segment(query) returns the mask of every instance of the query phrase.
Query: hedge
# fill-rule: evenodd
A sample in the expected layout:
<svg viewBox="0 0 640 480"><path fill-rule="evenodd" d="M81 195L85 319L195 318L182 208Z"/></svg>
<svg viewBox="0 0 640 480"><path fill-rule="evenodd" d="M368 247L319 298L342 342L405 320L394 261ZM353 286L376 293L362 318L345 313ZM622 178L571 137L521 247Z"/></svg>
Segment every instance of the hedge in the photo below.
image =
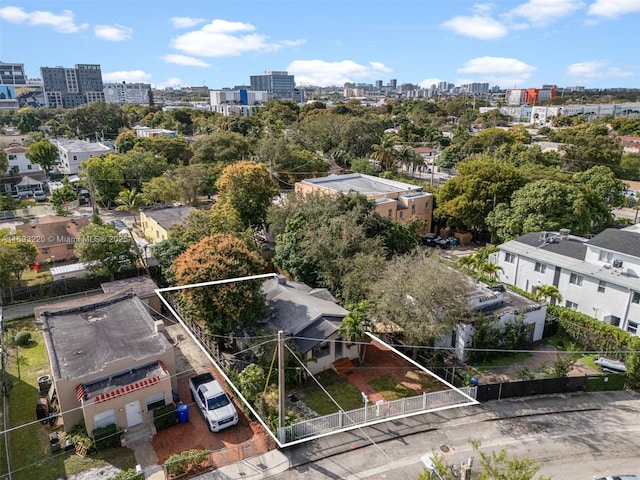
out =
<svg viewBox="0 0 640 480"><path fill-rule="evenodd" d="M30 332L26 331L22 331L17 334L16 335L14 340L16 345L21 346L25 346L30 344L32 336Z"/></svg>
<svg viewBox="0 0 640 480"><path fill-rule="evenodd" d="M167 405L153 409L154 421L157 432L168 428L178 423L178 417L176 407L173 403Z"/></svg>
<svg viewBox="0 0 640 480"><path fill-rule="evenodd" d="M626 351L640 351L640 337L632 335L616 326L611 325L565 307L554 306L548 305L547 314L555 319L562 332L572 340L590 350L606 353L610 357L624 360Z"/></svg>
<svg viewBox="0 0 640 480"><path fill-rule="evenodd" d="M93 430L92 435L94 439L94 444L97 451L100 451L115 447L121 446L120 433L115 423Z"/></svg>

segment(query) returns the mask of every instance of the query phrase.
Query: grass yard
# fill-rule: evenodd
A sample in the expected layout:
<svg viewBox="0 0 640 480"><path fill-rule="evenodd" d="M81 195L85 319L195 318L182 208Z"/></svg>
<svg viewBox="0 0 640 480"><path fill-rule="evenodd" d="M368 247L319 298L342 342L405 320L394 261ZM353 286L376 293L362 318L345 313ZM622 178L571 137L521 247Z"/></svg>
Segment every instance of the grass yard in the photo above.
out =
<svg viewBox="0 0 640 480"><path fill-rule="evenodd" d="M594 354L589 354L591 355L585 355L581 357L577 360L577 363L579 363L589 367L593 369L594 371L599 372L601 371L599 366L594 363L595 359L598 356Z"/></svg>
<svg viewBox="0 0 640 480"><path fill-rule="evenodd" d="M21 285L32 286L44 284L54 281L51 272L47 269L42 269L37 272L31 269L25 269L21 276Z"/></svg>
<svg viewBox="0 0 640 480"><path fill-rule="evenodd" d="M12 339L19 331L30 331L33 339L28 347L9 347L8 372L11 383L9 398L9 427L17 427L10 434L12 478L16 480L43 479L43 480L63 478L67 475L107 464L111 464L119 468L133 468L136 462L131 449L121 448L95 454L83 459L73 453L62 451L51 454L48 435L54 430L48 425L43 425L36 421L35 407L39 396L37 378L42 375L50 374L47 354L44 339L41 331L37 330L32 318L9 322L9 332L5 338ZM2 464L6 474L6 460Z"/></svg>
<svg viewBox="0 0 640 480"><path fill-rule="evenodd" d="M361 392L353 385L332 370L327 370L315 376L322 385L337 402L342 410L347 411L362 407L362 399ZM310 379L305 385L296 388L295 392L306 405L317 413L322 416L337 412L339 408L314 381Z"/></svg>
<svg viewBox="0 0 640 480"><path fill-rule="evenodd" d="M369 381L368 384L374 388L386 401L391 401L420 394L403 384L393 375L389 374L376 378Z"/></svg>
<svg viewBox="0 0 640 480"><path fill-rule="evenodd" d="M522 361L533 356L533 353L524 352L515 353L505 354L502 356L476 366L475 364L474 367L478 372L485 372L497 367L502 367L511 365Z"/></svg>

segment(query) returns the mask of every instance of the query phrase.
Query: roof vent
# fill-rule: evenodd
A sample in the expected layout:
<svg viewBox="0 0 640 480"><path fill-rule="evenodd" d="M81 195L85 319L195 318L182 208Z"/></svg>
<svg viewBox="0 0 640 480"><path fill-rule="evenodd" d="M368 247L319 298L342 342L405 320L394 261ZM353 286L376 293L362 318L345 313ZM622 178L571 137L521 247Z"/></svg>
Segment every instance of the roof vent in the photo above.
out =
<svg viewBox="0 0 640 480"><path fill-rule="evenodd" d="M612 264L614 268L622 268L623 264L623 261L620 259L614 259Z"/></svg>
<svg viewBox="0 0 640 480"><path fill-rule="evenodd" d="M563 228L559 230L559 232L561 239L565 240L568 239L570 231L570 230L566 228Z"/></svg>

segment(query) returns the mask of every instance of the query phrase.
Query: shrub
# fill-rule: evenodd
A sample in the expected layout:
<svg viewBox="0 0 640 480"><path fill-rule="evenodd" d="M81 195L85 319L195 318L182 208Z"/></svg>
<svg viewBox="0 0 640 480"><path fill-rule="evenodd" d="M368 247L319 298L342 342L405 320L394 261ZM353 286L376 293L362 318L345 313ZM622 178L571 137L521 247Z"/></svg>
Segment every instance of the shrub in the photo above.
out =
<svg viewBox="0 0 640 480"><path fill-rule="evenodd" d="M209 460L209 452L202 450L188 450L177 454L171 455L167 460L165 464L166 471L170 478L172 478L183 475L187 473L198 473L203 471L208 465L202 465Z"/></svg>
<svg viewBox="0 0 640 480"><path fill-rule="evenodd" d="M121 472L112 479L113 480L144 480L145 476L144 477L144 473L140 474L136 473L136 471L134 468L130 468Z"/></svg>
<svg viewBox="0 0 640 480"><path fill-rule="evenodd" d="M94 444L97 451L105 450L111 448L120 446L120 435L116 424L111 424L94 430L93 431Z"/></svg>
<svg viewBox="0 0 640 480"><path fill-rule="evenodd" d="M16 345L23 346L29 345L31 341L31 332L25 331L24 331L17 333L14 340Z"/></svg>
<svg viewBox="0 0 640 480"><path fill-rule="evenodd" d="M164 406L153 409L154 421L157 432L168 428L178 423L178 418L176 408L174 404L169 404Z"/></svg>
<svg viewBox="0 0 640 480"><path fill-rule="evenodd" d="M66 439L70 439L75 445L80 445L84 447L88 450L92 448L93 444L92 439L88 435L85 427L82 423L73 427L65 436Z"/></svg>

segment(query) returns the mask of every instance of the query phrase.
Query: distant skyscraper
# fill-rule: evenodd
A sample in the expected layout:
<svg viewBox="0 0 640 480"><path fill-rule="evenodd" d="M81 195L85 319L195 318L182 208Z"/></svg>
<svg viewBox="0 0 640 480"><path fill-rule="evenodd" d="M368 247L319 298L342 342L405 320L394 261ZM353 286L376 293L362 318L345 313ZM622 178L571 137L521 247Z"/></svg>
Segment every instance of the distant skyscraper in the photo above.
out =
<svg viewBox="0 0 640 480"><path fill-rule="evenodd" d="M14 86L27 84L27 78L24 71L24 64L10 63L4 63L0 62L0 85L10 85Z"/></svg>
<svg viewBox="0 0 640 480"><path fill-rule="evenodd" d="M266 71L261 75L254 75L250 76L250 80L251 90L256 91L267 91L270 99L293 99L294 97L295 83L294 76L285 71Z"/></svg>
<svg viewBox="0 0 640 480"><path fill-rule="evenodd" d="M71 109L87 103L105 100L100 65L78 64L73 68L55 67L40 67L47 107Z"/></svg>
<svg viewBox="0 0 640 480"><path fill-rule="evenodd" d="M389 87L391 91L395 91L397 88L397 79L390 79L389 83Z"/></svg>
<svg viewBox="0 0 640 480"><path fill-rule="evenodd" d="M375 87L379 90L381 90L383 86L383 81L381 80L376 80L375 83Z"/></svg>

